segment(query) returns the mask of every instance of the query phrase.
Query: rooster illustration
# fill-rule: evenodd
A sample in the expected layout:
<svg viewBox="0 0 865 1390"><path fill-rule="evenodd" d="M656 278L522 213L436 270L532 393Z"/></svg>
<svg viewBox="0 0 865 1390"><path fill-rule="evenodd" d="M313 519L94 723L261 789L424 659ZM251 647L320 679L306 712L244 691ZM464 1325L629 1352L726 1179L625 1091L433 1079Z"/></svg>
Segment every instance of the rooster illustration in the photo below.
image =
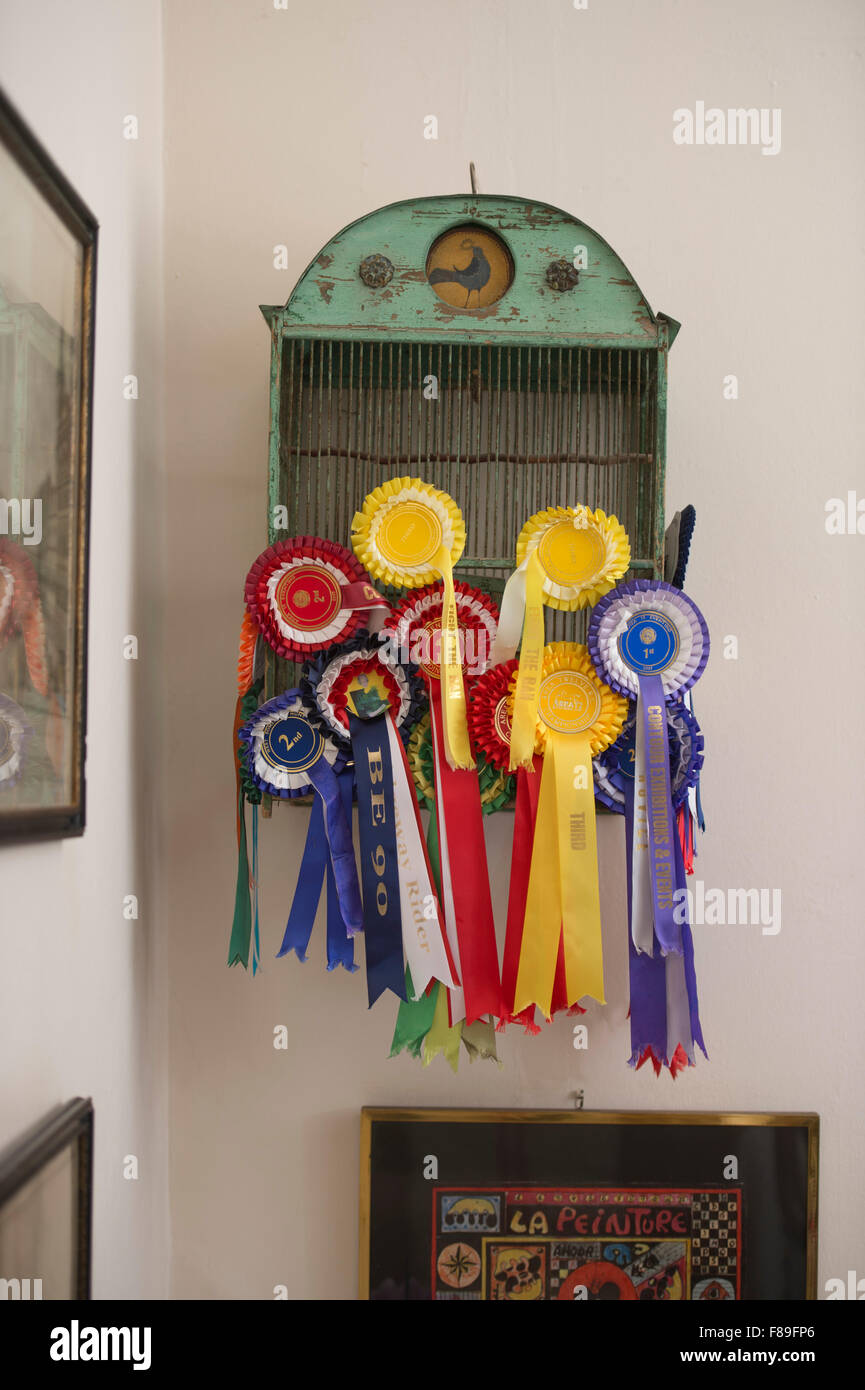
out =
<svg viewBox="0 0 865 1390"><path fill-rule="evenodd" d="M482 248L473 244L469 238L465 238L460 244L461 249L471 250L472 256L468 265L463 268L454 267L450 270L438 268L431 271L428 278L431 285L443 283L456 283L467 289L467 297L464 307L468 307L472 292L479 293L490 280L491 268Z"/></svg>

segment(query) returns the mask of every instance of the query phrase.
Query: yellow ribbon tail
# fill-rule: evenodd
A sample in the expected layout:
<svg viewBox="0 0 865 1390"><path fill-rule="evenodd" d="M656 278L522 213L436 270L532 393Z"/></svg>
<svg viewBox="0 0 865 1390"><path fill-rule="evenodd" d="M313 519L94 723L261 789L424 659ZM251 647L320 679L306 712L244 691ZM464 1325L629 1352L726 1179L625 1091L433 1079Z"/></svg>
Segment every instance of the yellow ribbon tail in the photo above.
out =
<svg viewBox="0 0 865 1390"><path fill-rule="evenodd" d="M603 964L594 786L589 737L551 732L545 761L552 759L555 779L559 875L568 1006L588 995L604 1004Z"/></svg>
<svg viewBox="0 0 865 1390"><path fill-rule="evenodd" d="M437 1054L441 1053L454 1072L458 1071L460 1042L462 1035L462 1021L451 1027L449 1023L448 992L444 986L440 986L437 995L432 1024L424 1040L423 1066L428 1066Z"/></svg>
<svg viewBox="0 0 865 1390"><path fill-rule="evenodd" d="M562 920L557 823L557 797L555 771L549 758L545 758L542 771L520 955L515 992L514 1013L519 1013L531 1004L537 1004L546 1018L550 1017L551 1005Z"/></svg>
<svg viewBox="0 0 865 1390"><path fill-rule="evenodd" d="M531 770L537 717L537 703L541 677L545 635L543 597L544 573L536 547L529 557L526 572L526 601L520 660L515 692L510 747L510 770L514 771L521 766Z"/></svg>
<svg viewBox="0 0 865 1390"><path fill-rule="evenodd" d="M441 642L441 685L445 754L449 766L454 769L471 769L475 767L468 734L465 693L459 647L459 629L450 552L443 545L437 553L433 562L441 574L444 585Z"/></svg>

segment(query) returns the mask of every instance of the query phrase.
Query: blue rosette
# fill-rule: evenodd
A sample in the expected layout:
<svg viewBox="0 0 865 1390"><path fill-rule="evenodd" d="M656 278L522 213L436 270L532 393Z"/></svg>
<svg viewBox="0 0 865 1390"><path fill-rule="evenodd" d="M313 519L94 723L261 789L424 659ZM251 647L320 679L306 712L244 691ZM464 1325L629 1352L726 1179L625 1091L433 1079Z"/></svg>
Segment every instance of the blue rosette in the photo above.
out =
<svg viewBox="0 0 865 1390"><path fill-rule="evenodd" d="M301 689L291 689L262 704L238 732L239 743L245 751L245 769L250 780L260 792L284 799L307 797L316 789L316 774L324 765L336 776L347 766L348 759L346 751L325 735L318 722L312 719L309 699Z"/></svg>
<svg viewBox="0 0 865 1390"><path fill-rule="evenodd" d="M686 803L689 789L697 786L704 756L704 738L695 717L682 701L673 701L666 704L667 731L670 762L671 799L675 811ZM637 707L632 701L622 733L616 742L592 760L596 799L613 812L625 815L626 785L633 789Z"/></svg>
<svg viewBox="0 0 865 1390"><path fill-rule="evenodd" d="M363 916L351 828L351 779L346 752L327 736L310 715L309 701L300 689L292 689L264 703L239 730L239 744L244 751L247 776L260 791L282 799L294 799L315 794L297 886L279 956L294 950L301 960L305 960L325 878L328 882L327 945L328 970L340 965L354 971L352 936L362 929Z"/></svg>

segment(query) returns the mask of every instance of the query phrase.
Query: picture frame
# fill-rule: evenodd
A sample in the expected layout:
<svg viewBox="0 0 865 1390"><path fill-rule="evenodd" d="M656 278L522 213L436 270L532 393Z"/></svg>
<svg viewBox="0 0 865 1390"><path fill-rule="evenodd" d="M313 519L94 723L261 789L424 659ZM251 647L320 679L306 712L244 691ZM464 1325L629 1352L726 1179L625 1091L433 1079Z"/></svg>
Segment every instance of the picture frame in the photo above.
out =
<svg viewBox="0 0 865 1390"><path fill-rule="evenodd" d="M819 1120L817 1114L364 1108L361 1113L360 1241L359 1295L361 1299L448 1300L693 1300L816 1299Z"/></svg>
<svg viewBox="0 0 865 1390"><path fill-rule="evenodd" d="M0 1298L26 1299L89 1300L91 1296L92 1237L92 1200L94 1113L92 1100L79 1097L59 1106L0 1154Z"/></svg>
<svg viewBox="0 0 865 1390"><path fill-rule="evenodd" d="M87 659L88 568L96 267L98 232L96 219L4 95L0 92L0 553L0 840L81 835L86 821L85 770Z"/></svg>

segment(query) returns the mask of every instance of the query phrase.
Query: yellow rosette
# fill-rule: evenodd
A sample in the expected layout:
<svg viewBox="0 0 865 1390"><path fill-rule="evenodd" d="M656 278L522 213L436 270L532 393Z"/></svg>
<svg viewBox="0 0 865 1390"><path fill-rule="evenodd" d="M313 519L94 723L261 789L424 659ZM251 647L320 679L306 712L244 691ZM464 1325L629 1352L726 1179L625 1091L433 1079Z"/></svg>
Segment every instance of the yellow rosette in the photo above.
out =
<svg viewBox="0 0 865 1390"><path fill-rule="evenodd" d="M586 646L556 641L543 650L532 738L544 755L514 1007L515 1014L535 1003L549 1018L560 934L563 940L568 1005L588 995L604 1003L603 971L592 755L602 752L620 736L629 703L598 678Z"/></svg>
<svg viewBox="0 0 865 1390"><path fill-rule="evenodd" d="M492 655L493 663L512 659L522 638L519 675L516 685L510 768L531 767L534 726L544 641L544 605L569 610L587 607L611 590L628 569L631 556L628 536L615 516L581 505L549 508L530 517L517 540L517 569L505 588L497 636Z"/></svg>
<svg viewBox="0 0 865 1390"><path fill-rule="evenodd" d="M388 480L366 497L362 509L353 517L351 541L355 554L371 575L394 587L416 588L443 579L444 599L442 615L441 676L445 754L449 765L456 769L474 768L467 729L464 686L459 653L458 620L453 581L453 567L462 555L466 537L462 514L450 496L419 479L406 477Z"/></svg>

